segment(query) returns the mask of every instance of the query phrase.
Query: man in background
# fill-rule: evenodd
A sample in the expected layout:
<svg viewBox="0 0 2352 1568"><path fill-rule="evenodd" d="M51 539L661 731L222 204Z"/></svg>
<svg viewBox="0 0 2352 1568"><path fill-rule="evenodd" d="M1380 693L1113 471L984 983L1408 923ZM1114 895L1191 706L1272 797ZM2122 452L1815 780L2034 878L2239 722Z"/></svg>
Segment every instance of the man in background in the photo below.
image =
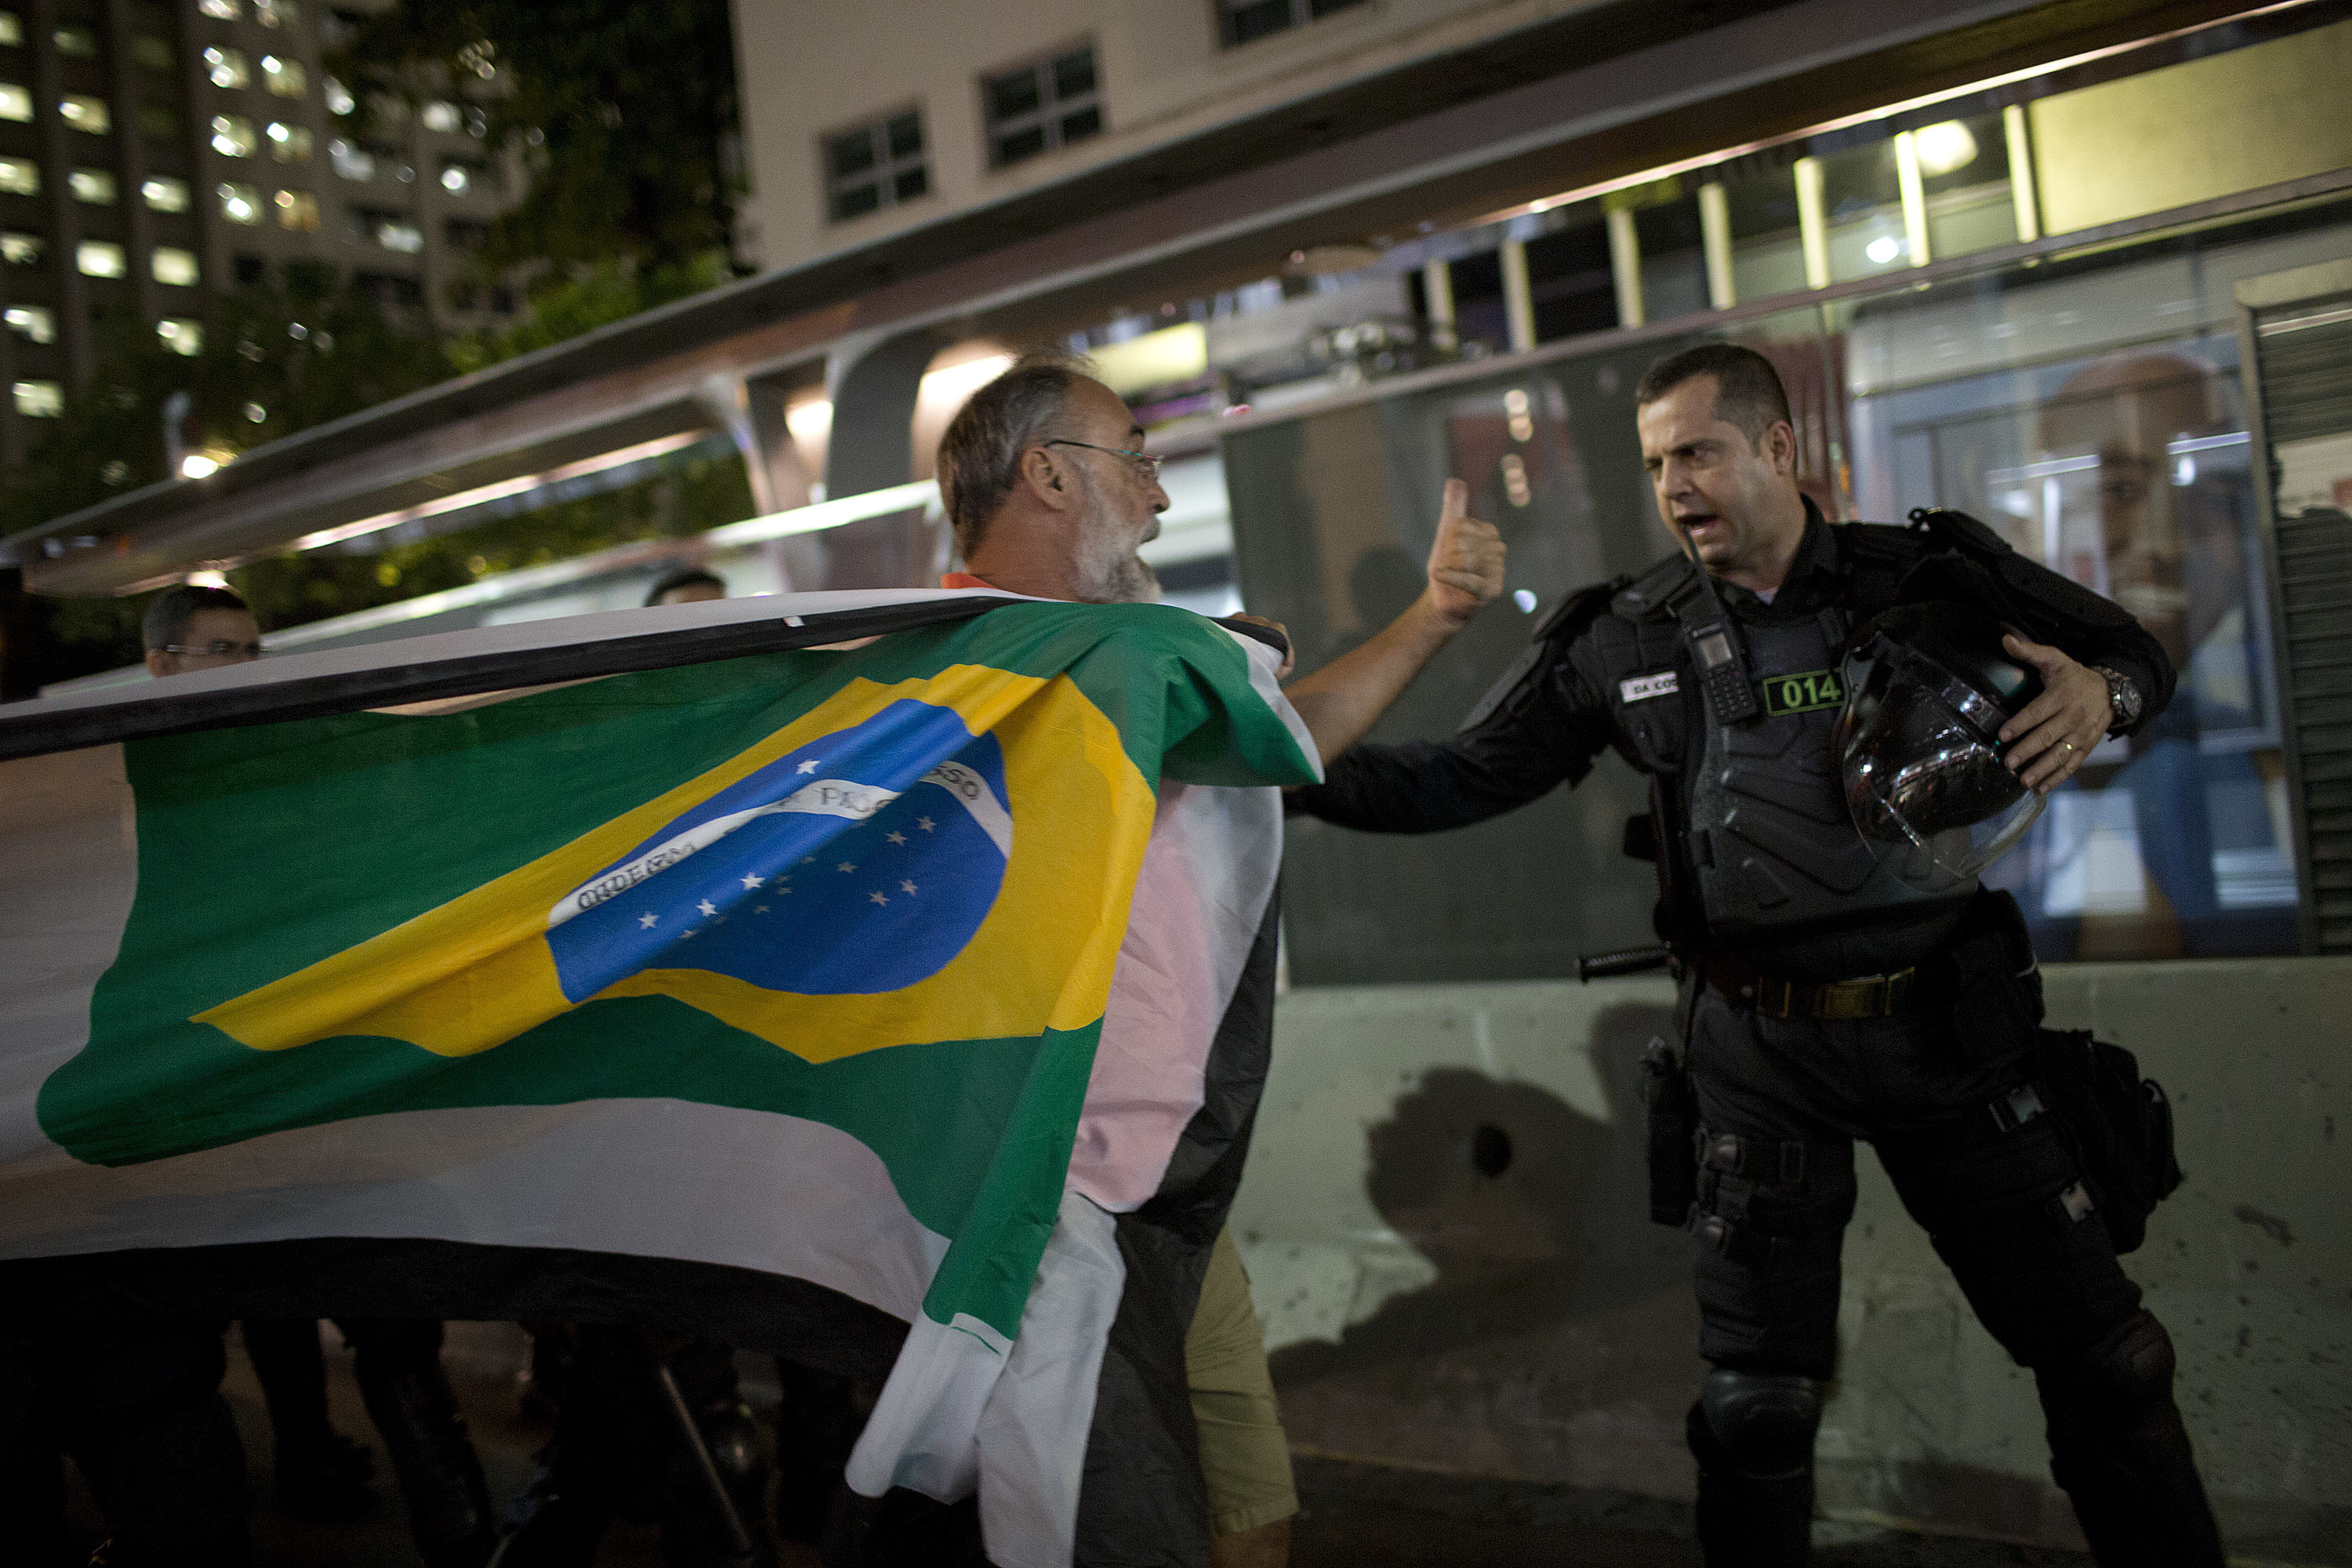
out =
<svg viewBox="0 0 2352 1568"><path fill-rule="evenodd" d="M646 607L712 601L727 598L729 592L726 583L715 574L704 568L688 568L672 572L657 581L644 601Z"/></svg>
<svg viewBox="0 0 2352 1568"><path fill-rule="evenodd" d="M160 593L150 604L142 619L146 668L157 678L225 667L257 658L262 651L257 621L243 599L228 589L184 585Z"/></svg>

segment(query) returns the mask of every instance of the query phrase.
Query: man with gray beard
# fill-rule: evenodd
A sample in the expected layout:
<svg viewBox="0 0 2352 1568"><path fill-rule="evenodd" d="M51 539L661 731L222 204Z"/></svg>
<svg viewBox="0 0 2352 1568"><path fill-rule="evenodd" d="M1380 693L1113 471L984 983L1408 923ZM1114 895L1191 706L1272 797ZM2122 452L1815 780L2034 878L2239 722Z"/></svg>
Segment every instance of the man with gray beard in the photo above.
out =
<svg viewBox="0 0 2352 1568"><path fill-rule="evenodd" d="M1155 602L1160 585L1138 549L1157 536L1170 498L1158 483L1160 458L1142 450L1146 433L1122 401L1075 354L1049 351L1029 353L971 397L944 435L937 463L942 496L967 570L946 576L943 586L992 588L1045 598L1102 604ZM1289 1458L1246 1277L1228 1233L1214 1237L1183 1351L1206 1498L1212 1568L1277 1568L1287 1560L1291 1516L1298 1510ZM1376 637L1284 690L1328 763L1361 736L1436 651L1503 589L1505 545L1494 526L1465 516L1467 488L1455 479L1448 482L1423 593ZM1234 1143L1246 1146L1247 1115L1243 1115Z"/></svg>

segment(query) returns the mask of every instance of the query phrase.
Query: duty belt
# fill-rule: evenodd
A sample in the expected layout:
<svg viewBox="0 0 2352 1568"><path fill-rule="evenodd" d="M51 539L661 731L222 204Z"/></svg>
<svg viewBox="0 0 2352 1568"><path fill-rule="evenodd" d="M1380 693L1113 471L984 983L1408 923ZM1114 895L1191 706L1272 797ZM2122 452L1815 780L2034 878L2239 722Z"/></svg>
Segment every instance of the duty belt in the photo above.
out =
<svg viewBox="0 0 2352 1568"><path fill-rule="evenodd" d="M1804 983L1769 975L1728 954L1712 954L1704 961L1705 982L1733 1002L1764 1016L1783 1019L1855 1020L1896 1016L1910 1012L1922 1004L1921 983L1916 967L1888 974L1826 983Z"/></svg>

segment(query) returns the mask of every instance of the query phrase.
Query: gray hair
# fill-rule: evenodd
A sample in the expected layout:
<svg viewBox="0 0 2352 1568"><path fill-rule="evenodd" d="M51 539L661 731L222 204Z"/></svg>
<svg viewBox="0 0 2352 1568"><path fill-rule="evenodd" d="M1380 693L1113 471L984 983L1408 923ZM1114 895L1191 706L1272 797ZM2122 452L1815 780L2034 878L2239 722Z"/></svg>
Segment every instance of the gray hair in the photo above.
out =
<svg viewBox="0 0 2352 1568"><path fill-rule="evenodd" d="M943 504L962 554L969 560L985 528L1014 488L1022 457L1065 412L1077 381L1092 378L1093 362L1067 349L1053 346L1026 351L1010 368L973 394L948 426L937 454L936 469Z"/></svg>

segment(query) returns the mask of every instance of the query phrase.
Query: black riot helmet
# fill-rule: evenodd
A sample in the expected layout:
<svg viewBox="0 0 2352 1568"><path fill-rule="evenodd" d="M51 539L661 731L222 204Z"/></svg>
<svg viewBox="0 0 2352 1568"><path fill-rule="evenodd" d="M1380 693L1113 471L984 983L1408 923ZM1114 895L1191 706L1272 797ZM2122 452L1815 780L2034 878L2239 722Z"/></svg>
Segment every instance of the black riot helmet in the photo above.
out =
<svg viewBox="0 0 2352 1568"><path fill-rule="evenodd" d="M2011 658L2001 647L2002 635L2015 630L1965 603L1940 600L1897 605L1860 626L1846 643L1843 673L1846 697L1833 736L1844 792L1855 827L1876 856L1925 854L1940 871L1958 879L1974 876L2019 842L2046 802L2004 765L1999 730L2041 693L2039 673Z"/></svg>

